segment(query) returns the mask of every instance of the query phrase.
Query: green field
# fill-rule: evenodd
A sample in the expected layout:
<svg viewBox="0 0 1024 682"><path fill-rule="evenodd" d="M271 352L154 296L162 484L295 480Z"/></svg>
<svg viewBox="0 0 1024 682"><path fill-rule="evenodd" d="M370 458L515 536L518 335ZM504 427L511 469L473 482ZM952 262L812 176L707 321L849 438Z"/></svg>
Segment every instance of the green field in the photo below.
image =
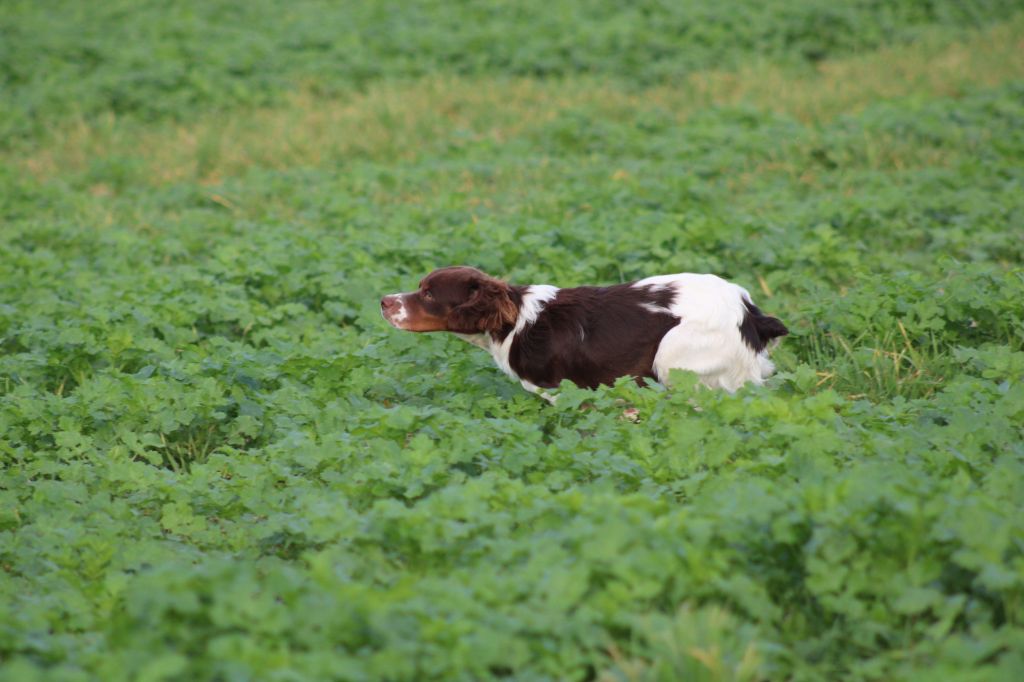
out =
<svg viewBox="0 0 1024 682"><path fill-rule="evenodd" d="M0 680L39 680L456 680L1020 682L1024 671L1024 2L992 0L778 0L439 2L7 0L0 7ZM729 394L696 389L684 374L671 391L626 382L593 392L564 385L554 406L520 389L482 352L450 336L397 333L378 314L381 294L410 289L433 267L464 262L517 283L608 284L669 272L714 272L740 283L792 330L774 356L780 372L764 387Z"/></svg>

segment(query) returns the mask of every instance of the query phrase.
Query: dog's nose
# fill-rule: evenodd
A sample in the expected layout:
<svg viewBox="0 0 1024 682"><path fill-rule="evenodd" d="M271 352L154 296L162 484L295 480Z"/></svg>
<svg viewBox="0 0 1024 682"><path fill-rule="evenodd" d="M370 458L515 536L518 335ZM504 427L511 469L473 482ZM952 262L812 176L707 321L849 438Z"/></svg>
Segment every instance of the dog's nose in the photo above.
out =
<svg viewBox="0 0 1024 682"><path fill-rule="evenodd" d="M398 303L397 297L393 295L384 296L381 300L381 306L382 312L387 313L393 311L397 307Z"/></svg>

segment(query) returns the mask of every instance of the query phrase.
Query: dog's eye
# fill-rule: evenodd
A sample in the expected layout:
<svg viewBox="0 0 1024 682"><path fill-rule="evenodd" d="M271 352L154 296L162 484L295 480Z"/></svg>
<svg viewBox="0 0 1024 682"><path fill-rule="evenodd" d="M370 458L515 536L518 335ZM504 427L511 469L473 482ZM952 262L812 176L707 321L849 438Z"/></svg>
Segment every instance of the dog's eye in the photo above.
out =
<svg viewBox="0 0 1024 682"><path fill-rule="evenodd" d="M432 301L434 300L433 294L428 290L427 290L422 293L425 300Z"/></svg>

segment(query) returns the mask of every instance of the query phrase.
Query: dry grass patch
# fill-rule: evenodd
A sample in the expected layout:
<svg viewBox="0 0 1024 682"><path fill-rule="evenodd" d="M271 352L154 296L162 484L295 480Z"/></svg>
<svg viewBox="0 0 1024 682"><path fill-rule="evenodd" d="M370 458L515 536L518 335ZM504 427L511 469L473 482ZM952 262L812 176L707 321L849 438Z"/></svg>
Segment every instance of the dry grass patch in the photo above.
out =
<svg viewBox="0 0 1024 682"><path fill-rule="evenodd" d="M793 71L767 64L754 65L735 72L715 72L694 75L689 84L705 103L728 104L744 103L793 116L805 122L822 122L845 113L854 113L879 100L912 95L935 97L955 97L972 88L993 86L1024 76L1024 15L1019 15L1004 23L974 32L967 38L956 42L945 42L939 33L928 34L915 44L884 48L871 53L819 63L813 73L794 76Z"/></svg>

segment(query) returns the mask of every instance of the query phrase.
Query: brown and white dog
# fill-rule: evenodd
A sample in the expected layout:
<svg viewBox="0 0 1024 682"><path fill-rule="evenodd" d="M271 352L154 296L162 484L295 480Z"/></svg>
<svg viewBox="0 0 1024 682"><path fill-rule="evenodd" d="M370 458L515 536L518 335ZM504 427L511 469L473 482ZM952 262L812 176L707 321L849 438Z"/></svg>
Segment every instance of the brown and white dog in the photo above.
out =
<svg viewBox="0 0 1024 682"><path fill-rule="evenodd" d="M759 311L744 288L709 274L681 274L656 276L630 283L601 287L558 288L550 285L513 286L469 266L439 268L422 280L417 291L384 296L380 305L385 320L398 329L419 332L448 331L488 351L503 371L520 382L530 391L556 387L566 378L579 386L593 388L624 376L665 381L671 369L693 370L706 386L733 391L748 381L759 385L775 370L766 352L771 341L788 333L782 322Z"/></svg>

